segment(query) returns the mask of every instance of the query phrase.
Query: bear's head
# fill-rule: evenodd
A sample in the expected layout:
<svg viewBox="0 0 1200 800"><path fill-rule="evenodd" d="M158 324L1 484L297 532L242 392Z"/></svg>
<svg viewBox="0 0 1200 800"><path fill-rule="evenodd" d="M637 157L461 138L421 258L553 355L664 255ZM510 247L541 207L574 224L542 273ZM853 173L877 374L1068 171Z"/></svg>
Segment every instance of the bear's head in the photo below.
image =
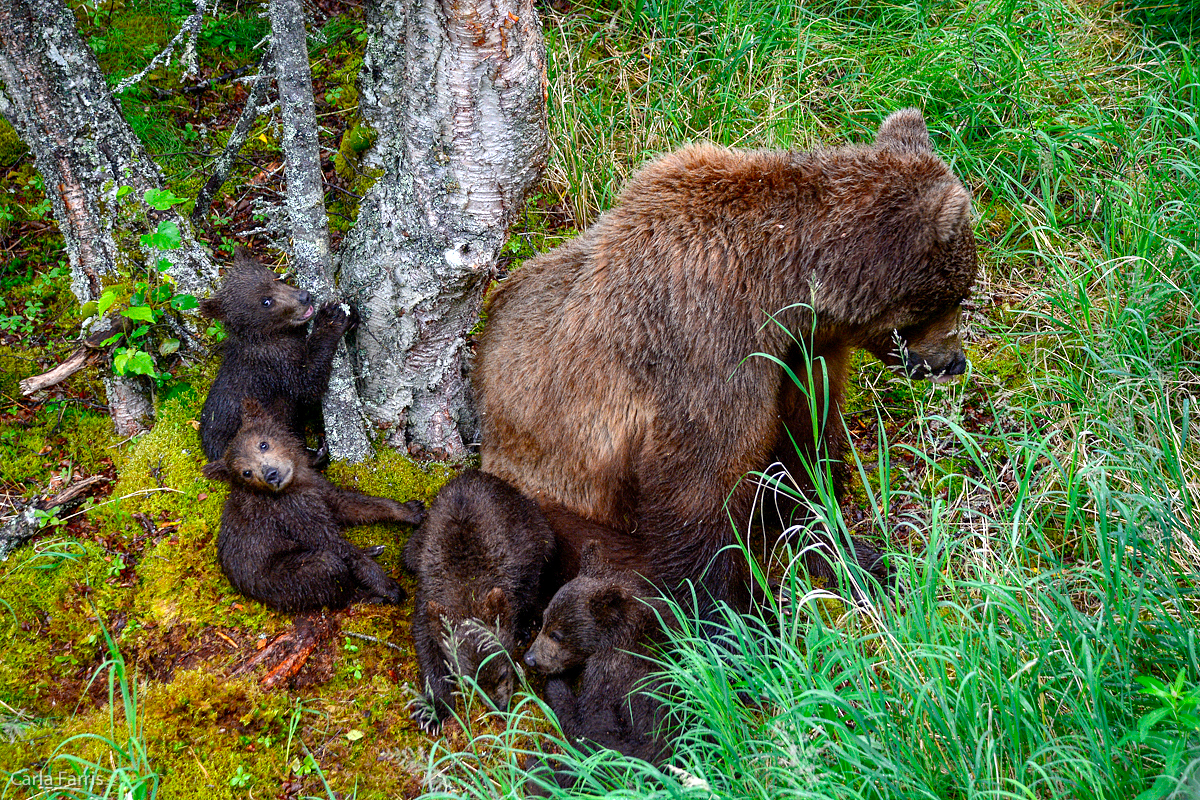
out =
<svg viewBox="0 0 1200 800"><path fill-rule="evenodd" d="M560 588L544 612L542 629L524 656L525 665L547 674L558 674L581 665L594 653L607 649L631 646L642 628L644 615L649 610L638 594L648 585L632 572L614 570L603 560L598 543L592 540L582 549L579 574Z"/></svg>
<svg viewBox="0 0 1200 800"><path fill-rule="evenodd" d="M905 109L891 114L882 124L870 149L882 179L878 182L872 215L886 222L880 235L864 238L854 246L861 263L887 264L885 268L864 272L862 295L886 300L869 304L878 310L859 328L859 344L886 364L916 379L950 380L966 371L967 363L959 330L962 303L969 295L978 270L970 194L946 164L934 154L925 121L917 109Z"/></svg>
<svg viewBox="0 0 1200 800"><path fill-rule="evenodd" d="M443 655L454 674L471 677L495 710L505 710L516 688L517 672L510 654L515 645L516 624L512 605L500 587L492 587L477 604L470 617L456 622L444 606L433 600L427 601L426 610L430 621L437 631L439 644Z"/></svg>
<svg viewBox="0 0 1200 800"><path fill-rule="evenodd" d="M315 312L311 293L289 286L282 277L250 257L241 247L237 249L232 265L219 289L199 305L201 313L224 324L228 332L239 337L259 337L305 325Z"/></svg>
<svg viewBox="0 0 1200 800"><path fill-rule="evenodd" d="M210 479L218 480L250 490L274 494L282 492L294 483L299 475L308 469L307 454L295 436L283 425L268 414L256 400L248 398L242 401L242 423L238 432L231 441L222 460L210 462L203 467L203 474Z"/></svg>

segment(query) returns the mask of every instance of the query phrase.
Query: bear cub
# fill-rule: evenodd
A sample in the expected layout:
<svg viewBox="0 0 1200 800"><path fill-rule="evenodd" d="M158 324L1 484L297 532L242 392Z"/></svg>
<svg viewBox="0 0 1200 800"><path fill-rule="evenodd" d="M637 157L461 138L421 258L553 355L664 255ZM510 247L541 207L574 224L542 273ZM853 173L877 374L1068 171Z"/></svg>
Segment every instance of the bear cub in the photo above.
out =
<svg viewBox="0 0 1200 800"><path fill-rule="evenodd" d="M286 284L282 277L250 257L239 247L233 265L218 291L200 304L201 314L223 323L228 338L220 345L222 363L202 409L200 435L204 454L211 462L221 459L241 425L241 401L251 397L286 426L302 444L306 438L306 421L319 419L319 404L328 387L333 358L339 339L358 322L352 310L349 316L338 303L327 303L316 311L311 294ZM313 324L311 334L305 329L310 319Z"/></svg>
<svg viewBox="0 0 1200 800"><path fill-rule="evenodd" d="M404 598L403 590L373 559L383 547L362 550L345 541L340 532L344 526L389 521L418 525L423 518L424 508L420 502L402 503L335 487L310 466L306 451L292 432L253 398L242 402L242 425L221 459L204 465L204 476L230 484L230 491L224 507L218 541L218 556L223 572L238 591L277 610L293 612L327 607L336 609L357 601L397 603Z"/></svg>
<svg viewBox="0 0 1200 800"><path fill-rule="evenodd" d="M536 503L493 475L468 469L445 485L430 508L426 522L412 535L403 553L406 566L417 576L418 586L412 627L424 698L416 706L412 715L424 731L435 733L453 712L454 676L471 676L495 708L506 708L515 688L517 674L510 654L530 637L537 624L539 611L544 605L543 578L556 553L555 535Z"/></svg>
<svg viewBox="0 0 1200 800"><path fill-rule="evenodd" d="M592 541L583 547L579 575L559 589L544 612L543 627L523 659L528 666L550 675L546 688L546 700L558 718L565 736L592 746L605 747L655 763L668 756L668 746L662 730L665 719L664 705L651 695L656 687L651 676L660 668L653 655L652 644L663 641L663 623L672 624L674 619L649 582L631 571L615 569L604 561L599 543ZM562 772L554 778L561 784L570 782L570 776Z"/></svg>

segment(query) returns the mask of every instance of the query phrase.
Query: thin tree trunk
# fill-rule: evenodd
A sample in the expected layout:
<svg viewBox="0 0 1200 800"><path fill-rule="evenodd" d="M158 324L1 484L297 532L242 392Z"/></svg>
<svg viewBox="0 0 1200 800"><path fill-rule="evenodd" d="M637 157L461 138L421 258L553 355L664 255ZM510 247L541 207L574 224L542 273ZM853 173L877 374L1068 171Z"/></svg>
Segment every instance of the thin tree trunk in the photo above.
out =
<svg viewBox="0 0 1200 800"><path fill-rule="evenodd" d="M364 319L356 337L359 390L368 418L385 430L390 444L441 458L461 458L478 433L466 374L469 363L467 332L478 322L481 303L508 227L543 168L547 156L545 54L539 19L530 0L379 0L370 17L371 34L360 82L360 112L379 133L373 161L385 171L361 203L359 219L348 235L341 254L343 288L356 301Z"/></svg>
<svg viewBox="0 0 1200 800"><path fill-rule="evenodd" d="M291 232L292 263L298 285L325 299L336 297L331 265L327 214L324 203L324 182L320 164L319 140L305 30L305 16L300 0L271 0L269 10L272 33L272 48L279 98L287 186L286 203ZM341 342L335 355L329 387L323 402L326 439L331 457L359 461L368 456L371 450L345 344Z"/></svg>
<svg viewBox="0 0 1200 800"><path fill-rule="evenodd" d="M0 110L31 150L66 245L72 272L72 290L82 304L100 296L106 279L121 266L167 258L178 292L201 295L215 282L216 270L208 256L195 240L188 221L174 211L153 211L141 201L145 190L162 187L162 176L121 114L92 53L78 33L73 14L58 0L0 0L0 79L4 86ZM106 381L111 412L119 432L128 436L143 427L152 409L141 382L111 375ZM164 252L136 243L138 238L127 234L144 232L165 217L178 223L183 238L181 249ZM124 185L134 190L127 199L117 202L117 191Z"/></svg>

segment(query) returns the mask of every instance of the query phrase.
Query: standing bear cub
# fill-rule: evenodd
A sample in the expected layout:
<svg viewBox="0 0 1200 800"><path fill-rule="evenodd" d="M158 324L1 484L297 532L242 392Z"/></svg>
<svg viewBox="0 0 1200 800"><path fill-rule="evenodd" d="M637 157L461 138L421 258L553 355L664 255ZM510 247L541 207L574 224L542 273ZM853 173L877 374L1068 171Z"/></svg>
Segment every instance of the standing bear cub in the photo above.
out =
<svg viewBox="0 0 1200 800"><path fill-rule="evenodd" d="M279 420L303 443L307 419L319 419L320 402L328 387L332 361L339 340L356 321L336 303L329 303L315 311L310 293L290 286L277 274L248 256L244 250L238 250L232 267L219 290L201 303L200 310L206 317L223 322L227 337L221 345L222 362L201 412L200 436L204 454L210 461L220 459L241 425L241 405L243 398L252 398ZM312 333L308 333L305 326L312 320Z"/></svg>
<svg viewBox="0 0 1200 800"><path fill-rule="evenodd" d="M436 732L453 710L454 675L472 677L496 709L507 708L517 680L510 654L533 633L543 601L543 579L556 553L554 534L538 506L499 478L474 470L467 470L444 486L430 509L425 524L412 535L404 551L405 565L417 576L418 584L412 630L425 698L415 706L413 717L426 732Z"/></svg>
<svg viewBox="0 0 1200 800"><path fill-rule="evenodd" d="M751 520L758 482L745 477L782 462L804 497L798 508L781 508L785 526L806 502L820 501L806 470L833 472L835 494L848 471L842 461L848 446L839 414L853 350L862 349L915 378L947 379L967 369L958 329L961 303L969 294L977 269L970 195L933 149L920 111L908 108L886 118L871 144L806 152L737 151L711 145L696 145L656 159L633 176L613 207L579 237L526 263L491 294L473 376L482 426L481 468L502 478L561 519L574 518L616 531L603 545L609 558L669 589L702 578L708 598L749 606L748 571L730 520L743 532Z"/></svg>
<svg viewBox="0 0 1200 800"><path fill-rule="evenodd" d="M546 700L558 718L564 735L589 747L605 747L655 763L669 754L664 730L665 708L654 695L653 673L660 669L651 645L664 639L662 625L674 620L649 583L632 572L612 569L605 561L596 541L583 547L579 575L559 589L544 612L543 628L525 655L526 665L552 676L546 684ZM561 783L568 782L570 775L560 774L555 777Z"/></svg>
<svg viewBox="0 0 1200 800"><path fill-rule="evenodd" d="M202 469L206 477L230 484L230 491L224 507L218 539L218 556L223 572L238 591L277 610L289 612L341 607L356 601L397 603L403 599L403 589L372 559L383 547L362 550L345 541L340 532L344 526L389 521L417 524L423 519L424 506L418 502L403 503L334 487L311 467L300 441L275 417L265 411L253 398L242 403L242 425L221 460L210 462Z"/></svg>

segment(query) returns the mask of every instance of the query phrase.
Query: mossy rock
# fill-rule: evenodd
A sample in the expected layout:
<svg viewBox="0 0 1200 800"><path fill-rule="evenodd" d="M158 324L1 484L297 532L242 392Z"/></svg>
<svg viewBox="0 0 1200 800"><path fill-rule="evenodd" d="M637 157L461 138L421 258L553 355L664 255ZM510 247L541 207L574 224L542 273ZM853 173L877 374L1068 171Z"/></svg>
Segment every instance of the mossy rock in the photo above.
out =
<svg viewBox="0 0 1200 800"><path fill-rule="evenodd" d="M18 135L14 128L6 121L0 119L0 166L10 166L24 157L28 152L28 148Z"/></svg>

